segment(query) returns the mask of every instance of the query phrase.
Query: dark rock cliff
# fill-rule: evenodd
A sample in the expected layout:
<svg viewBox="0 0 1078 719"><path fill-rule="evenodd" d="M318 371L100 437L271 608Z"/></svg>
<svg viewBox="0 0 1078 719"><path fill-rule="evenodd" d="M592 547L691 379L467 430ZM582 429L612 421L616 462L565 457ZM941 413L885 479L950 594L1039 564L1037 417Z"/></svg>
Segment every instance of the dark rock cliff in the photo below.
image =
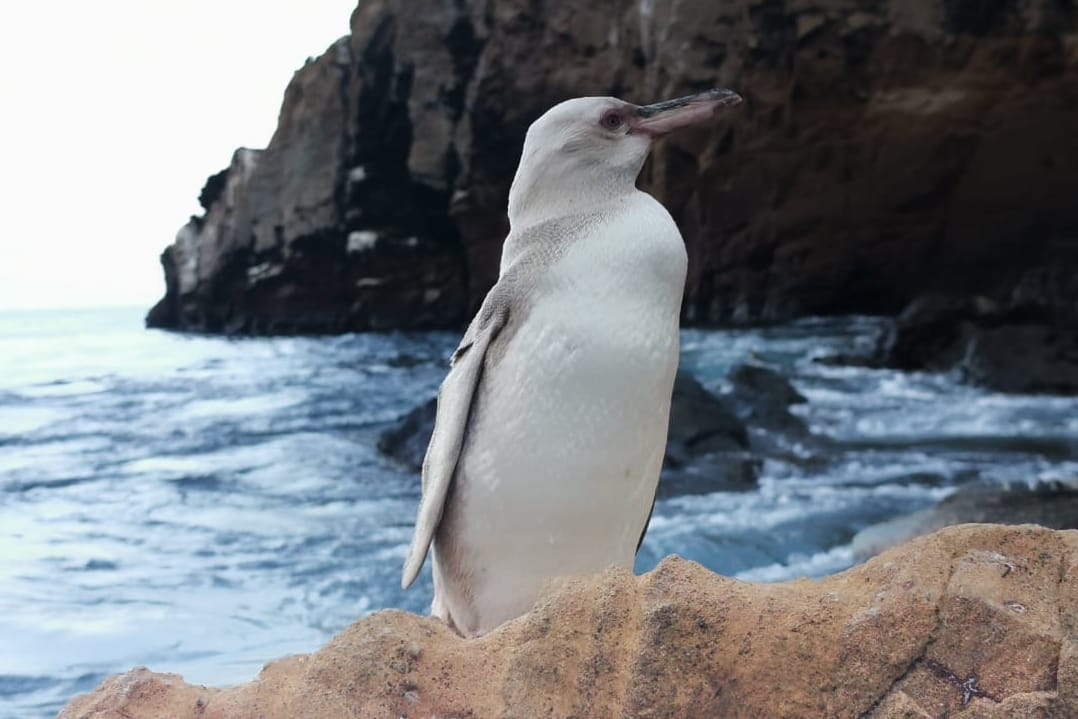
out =
<svg viewBox="0 0 1078 719"><path fill-rule="evenodd" d="M328 332L376 328L452 326L462 322L496 278L507 193L527 125L553 103L578 95L607 93L643 103L719 85L736 88L748 101L729 118L670 139L658 147L640 182L666 204L681 226L691 258L684 319L694 323L783 319L808 313L893 312L924 291L1005 296L1032 271L1078 265L1078 13L1073 0L695 0L609 4L546 0L460 0L450 3L364 0L352 16L352 33L297 72L285 95L277 131L265 151L239 150L228 170L211 177L201 195L206 214L189 222L163 256L168 293L147 318L150 325L225 332Z"/></svg>

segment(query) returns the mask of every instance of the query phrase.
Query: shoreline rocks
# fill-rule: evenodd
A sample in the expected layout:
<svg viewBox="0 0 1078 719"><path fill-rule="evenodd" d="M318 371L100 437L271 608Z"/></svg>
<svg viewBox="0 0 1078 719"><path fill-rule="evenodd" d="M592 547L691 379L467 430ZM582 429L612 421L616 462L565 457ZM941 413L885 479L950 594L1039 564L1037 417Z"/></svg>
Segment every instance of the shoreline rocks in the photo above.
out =
<svg viewBox="0 0 1078 719"><path fill-rule="evenodd" d="M548 106L572 96L610 93L643 103L715 86L733 85L747 98L743 109L728 119L662 143L642 176L641 185L665 203L681 227L691 260L683 317L690 324L778 321L810 314L894 313L917 296L937 290L968 296L1015 290L1031 270L1075 266L1078 164L1063 159L1078 156L1077 13L1049 0L989 3L826 0L812 4L683 2L654 12L647 3L611 9L570 0L548 3L541 12L523 0L501 3L364 0L352 15L351 33L296 73L285 94L276 133L264 151L240 151L227 172L210 177L201 197L207 212L187 225L163 255L167 295L147 318L152 326L211 332L269 334L460 326L494 281L506 228L505 201L526 127ZM982 347L988 367L1001 340Z"/></svg>
<svg viewBox="0 0 1078 719"><path fill-rule="evenodd" d="M856 534L852 541L855 561L862 562L881 552L917 537L954 525L970 523L1017 524L1034 524L1053 529L1078 529L1078 477L1072 482L1045 482L1033 486L1017 485L976 484L964 486L932 507L867 527Z"/></svg>
<svg viewBox="0 0 1078 719"><path fill-rule="evenodd" d="M1060 267L1045 280L1023 282L1005 299L934 294L918 297L893 321L891 328L881 339L875 355L866 363L903 370L954 371L965 381L997 391L1015 393L1078 394L1078 272Z"/></svg>
<svg viewBox="0 0 1078 719"><path fill-rule="evenodd" d="M638 578L623 570L555 581L528 614L477 640L462 640L436 619L385 610L354 623L317 652L273 661L250 683L222 689L185 684L179 676L139 669L105 680L94 692L72 699L59 719L143 718L266 719L314 715L324 719L424 717L702 717L792 719L858 719L1061 717L1078 715L1078 532L966 524L915 540L850 570L821 580L763 584L734 581L678 558L669 558L653 571Z"/></svg>

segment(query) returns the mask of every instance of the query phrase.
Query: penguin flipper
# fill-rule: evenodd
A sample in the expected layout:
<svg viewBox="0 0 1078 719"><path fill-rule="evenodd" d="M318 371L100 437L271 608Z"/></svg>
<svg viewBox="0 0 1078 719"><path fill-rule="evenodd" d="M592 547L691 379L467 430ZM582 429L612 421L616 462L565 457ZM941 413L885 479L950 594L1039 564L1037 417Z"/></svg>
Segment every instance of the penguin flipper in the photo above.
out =
<svg viewBox="0 0 1078 719"><path fill-rule="evenodd" d="M508 319L509 309L505 294L496 286L488 295L453 355L450 370L439 390L434 430L424 460L422 472L422 494L413 537L402 573L402 589L412 584L421 569L442 516L445 502L452 484L466 434L474 399L477 395L487 350Z"/></svg>

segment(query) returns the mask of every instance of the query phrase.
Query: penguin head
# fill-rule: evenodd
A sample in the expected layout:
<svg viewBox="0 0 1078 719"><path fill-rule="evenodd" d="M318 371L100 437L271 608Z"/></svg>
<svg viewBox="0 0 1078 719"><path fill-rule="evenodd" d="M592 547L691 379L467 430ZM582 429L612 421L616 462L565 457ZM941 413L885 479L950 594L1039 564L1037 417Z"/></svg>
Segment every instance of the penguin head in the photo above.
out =
<svg viewBox="0 0 1078 719"><path fill-rule="evenodd" d="M599 205L635 188L636 180L654 140L675 130L711 118L718 109L740 103L742 98L731 90L710 90L702 93L642 106L612 97L586 97L567 100L551 108L531 125L526 135L520 163L510 192L509 213L511 224L530 223L587 210L589 205Z"/></svg>

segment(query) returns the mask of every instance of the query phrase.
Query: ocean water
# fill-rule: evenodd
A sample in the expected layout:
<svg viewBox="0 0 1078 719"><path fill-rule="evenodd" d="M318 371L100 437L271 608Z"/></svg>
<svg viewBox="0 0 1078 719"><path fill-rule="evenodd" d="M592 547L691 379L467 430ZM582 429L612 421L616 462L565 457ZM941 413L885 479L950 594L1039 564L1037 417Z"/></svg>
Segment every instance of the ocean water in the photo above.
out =
<svg viewBox="0 0 1078 719"><path fill-rule="evenodd" d="M249 680L266 661L291 653L310 652L355 619L387 606L424 612L430 601L429 568L411 591L399 591L399 577L418 497L419 479L378 455L376 437L396 418L434 393L457 337L451 333L376 334L315 338L230 339L144 331L139 310L0 313L0 717L50 717L74 694L90 690L106 675L140 665L184 675L189 681L219 685ZM750 357L781 369L810 401L796 409L820 438L768 456L756 491L668 497L659 501L636 568L644 571L672 552L726 574L763 581L828 574L851 565L850 537L868 524L930 505L964 482L1066 479L1078 476L1078 398L1007 396L967 387L948 376L826 366L814 359L870 344L882 325L872 318L838 318L760 329L683 332L683 364L708 387L721 393L728 369Z"/></svg>

